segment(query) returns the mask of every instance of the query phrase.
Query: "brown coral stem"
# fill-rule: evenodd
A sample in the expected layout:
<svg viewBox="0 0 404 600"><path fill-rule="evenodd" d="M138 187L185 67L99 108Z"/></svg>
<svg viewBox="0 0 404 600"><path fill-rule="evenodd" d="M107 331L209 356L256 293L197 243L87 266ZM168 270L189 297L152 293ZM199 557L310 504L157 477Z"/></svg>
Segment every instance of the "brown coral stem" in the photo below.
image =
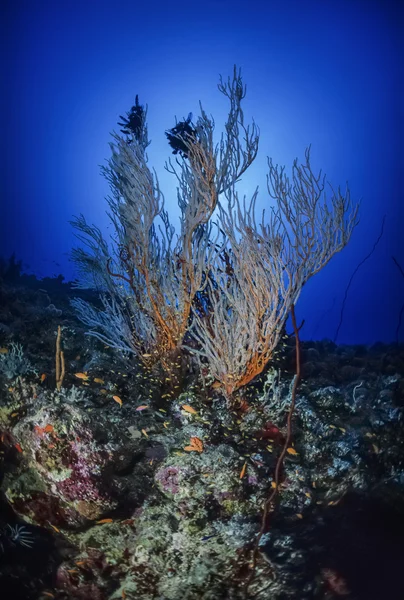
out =
<svg viewBox="0 0 404 600"><path fill-rule="evenodd" d="M57 330L56 347L56 386L57 390L61 389L63 381L65 374L65 365L64 354L61 350L61 326L59 325Z"/></svg>

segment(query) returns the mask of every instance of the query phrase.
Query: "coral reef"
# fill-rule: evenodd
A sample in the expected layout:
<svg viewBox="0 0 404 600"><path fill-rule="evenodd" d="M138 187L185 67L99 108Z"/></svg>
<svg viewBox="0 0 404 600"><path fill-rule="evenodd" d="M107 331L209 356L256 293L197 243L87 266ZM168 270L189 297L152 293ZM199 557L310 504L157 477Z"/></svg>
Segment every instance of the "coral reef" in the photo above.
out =
<svg viewBox="0 0 404 600"><path fill-rule="evenodd" d="M20 342L28 369L0 370L0 453L2 518L0 522L0 583L10 598L70 600L136 598L144 600L244 600L244 586L248 572L248 553L259 529L262 508L272 488L275 465L285 439L291 385L295 368L292 343L287 340L278 367L268 369L248 387L232 409L208 377L189 376L175 397L169 396L152 372L132 366L95 339L85 338L67 303L68 289L53 297L52 286L43 305L60 305L63 315L46 310L47 328L29 308L36 292L20 283L18 315L13 306L17 283L2 284L2 328L0 332L1 357L23 354L15 346ZM302 343L302 379L293 422L293 437L281 474L277 504L271 512L270 526L260 541L256 573L247 596L252 599L330 599L343 596L349 599L402 598L403 587L397 561L402 560L403 471L404 353L400 346L345 347L326 342ZM61 321L66 373L61 390L56 389L54 352L57 328Z"/></svg>

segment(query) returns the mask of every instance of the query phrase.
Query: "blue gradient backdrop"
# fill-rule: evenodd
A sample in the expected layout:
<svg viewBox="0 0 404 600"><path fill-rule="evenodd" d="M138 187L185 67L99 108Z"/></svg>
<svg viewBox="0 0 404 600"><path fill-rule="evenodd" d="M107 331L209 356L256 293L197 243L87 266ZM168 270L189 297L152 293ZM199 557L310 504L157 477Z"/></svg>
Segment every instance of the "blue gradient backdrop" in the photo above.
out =
<svg viewBox="0 0 404 600"><path fill-rule="evenodd" d="M156 168L172 219L177 219L175 179L163 169L170 150L163 132L189 113L198 114L198 100L215 117L218 140L228 109L226 98L217 91L218 75L231 76L234 62L240 67L248 89L244 107L246 119L254 118L261 131L260 154L240 184L239 191L250 196L259 184L259 209L270 204L266 188L267 156L289 167L295 157L303 158L306 145L312 144L312 164L316 170L323 169L331 183L344 186L348 179L353 200L362 198L361 220L348 247L305 287L297 307L299 317L305 319L303 338L334 338L346 285L357 264L369 253L381 230L382 218L386 215L384 234L371 258L360 268L351 285L338 341L344 343L394 342L400 309L404 299L404 279L392 259L394 255L403 267L403 102L400 35L403 31L401 2L344 0L302 1L213 0L181 2L77 1L22 1L2 4L3 74L2 111L3 125L0 254L7 257L13 251L39 276L63 273L68 279L75 275L67 255L75 240L68 219L81 212L107 232L108 223L105 214L108 187L98 170L109 155L110 131L119 129L117 119L132 106L136 94L149 108L149 164ZM403 340L404 324L399 333Z"/></svg>

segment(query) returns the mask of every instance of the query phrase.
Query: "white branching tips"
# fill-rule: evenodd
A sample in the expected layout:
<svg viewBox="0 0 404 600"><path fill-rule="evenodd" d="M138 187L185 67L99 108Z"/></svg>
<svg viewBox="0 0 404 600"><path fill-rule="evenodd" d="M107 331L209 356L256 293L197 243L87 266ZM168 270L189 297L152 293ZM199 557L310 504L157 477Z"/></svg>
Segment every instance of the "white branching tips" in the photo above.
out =
<svg viewBox="0 0 404 600"><path fill-rule="evenodd" d="M358 223L358 204L352 205L348 185L343 195L339 187L336 192L328 182L329 195L326 191L326 178L320 171L317 176L313 173L310 162L310 146L305 153L305 163L299 164L297 158L293 163L291 180L285 173L285 167L274 166L272 160L268 159L269 169L267 179L269 196L275 200L276 207L267 226L263 221L260 226L260 235L265 240L279 238L279 246L275 255L276 260L281 264L290 286L301 289L306 282L326 265L334 254L342 250L348 242L354 228Z"/></svg>

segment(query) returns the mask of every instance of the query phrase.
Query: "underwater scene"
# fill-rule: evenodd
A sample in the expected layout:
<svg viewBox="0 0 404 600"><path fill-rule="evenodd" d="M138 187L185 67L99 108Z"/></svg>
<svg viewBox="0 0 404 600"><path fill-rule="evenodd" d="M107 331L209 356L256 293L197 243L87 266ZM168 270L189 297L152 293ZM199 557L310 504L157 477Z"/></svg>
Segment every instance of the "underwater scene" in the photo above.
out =
<svg viewBox="0 0 404 600"><path fill-rule="evenodd" d="M274 14L276 26L264 33L258 21L271 12L258 1L249 9L256 26L235 19L226 31L227 12L239 2L209 2L161 9L153 35L146 28L138 35L160 40L145 71L136 69L148 52L124 55L133 42L113 3L102 4L96 17L88 7L42 4L5 10L10 49L18 30L26 44L15 57L25 56L27 72L9 77L13 102L23 106L22 91L36 72L32 100L54 111L38 140L39 147L52 140L46 153L29 148L32 165L19 166L16 149L25 142L6 128L9 149L1 213L0 280L0 600L404 600L404 524L404 259L396 227L400 216L395 204L397 164L386 149L385 171L371 174L371 144L359 168L351 157L365 141L352 124L352 140L339 138L338 119L347 105L337 95L308 116L307 130L296 130L298 157L286 163L285 147L295 148L294 133L288 138L288 108L277 63L261 46L270 38L272 57L290 45L287 22L298 36L301 26L324 27L327 40L336 33L336 19L346 16L336 2L318 15L319 3L288 2ZM115 96L95 96L85 76L85 101L61 106L56 100L94 50L88 41L99 39L110 27L112 36L102 69L134 68L134 75L123 76ZM374 55L394 56L395 12L376 2L374 11L347 9L355 27L337 44L354 44L357 23L361 21ZM256 121L249 94L260 94L261 71L275 74L270 104L279 92L285 100L284 112ZM311 53L312 67L290 51L283 66L293 65L284 89L320 68L315 46L303 36L294 49ZM51 68L40 51L62 48L72 62L55 61L55 101L41 100L41 68L48 79ZM167 92L168 108L154 88L153 73L164 79L164 50L181 62ZM187 96L198 60L211 79L224 64L213 91L201 83ZM76 147L78 123L86 121L99 136ZM343 165L351 164L353 184L339 179L337 149ZM151 6L136 10L124 1L127 16L151 19ZM177 33L191 21L204 39L186 30L185 57ZM236 31L257 34L248 48L237 41ZM186 116L172 120L170 93ZM336 70L320 90L330 93L341 71ZM262 137L271 151L254 173L262 151ZM37 71L29 71L28 47L33 48ZM149 132L156 135L159 126L157 162ZM364 132L371 112L359 107ZM300 145L312 126L314 143ZM316 101L302 88L304 107ZM379 144L382 135L375 124L372 144ZM208 40L215 38L210 54L201 54ZM384 136L393 113L385 110ZM110 110L112 125L98 116ZM73 189L81 189L81 197L67 199ZM299 108L299 99L294 96L290 114ZM322 106L334 106L323 121ZM70 167L59 171L58 157ZM287 7L297 11L289 23ZM205 21L207 8L217 13ZM329 161L332 178L323 172Z"/></svg>

